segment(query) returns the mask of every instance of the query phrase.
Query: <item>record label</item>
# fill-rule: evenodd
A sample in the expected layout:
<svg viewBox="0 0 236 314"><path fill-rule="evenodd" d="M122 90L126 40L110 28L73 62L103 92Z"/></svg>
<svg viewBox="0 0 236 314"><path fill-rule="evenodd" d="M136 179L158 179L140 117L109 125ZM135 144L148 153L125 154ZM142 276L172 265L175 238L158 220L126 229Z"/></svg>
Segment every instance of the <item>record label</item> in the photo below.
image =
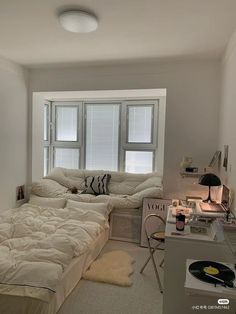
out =
<svg viewBox="0 0 236 314"><path fill-rule="evenodd" d="M215 275L219 274L219 270L217 268L210 266L206 266L208 267L204 267L203 270L204 272L211 275Z"/></svg>
<svg viewBox="0 0 236 314"><path fill-rule="evenodd" d="M202 281L212 284L217 285L221 285L229 287L233 287L234 286L233 282L235 278L235 274L230 268L223 264L211 261L197 261L192 263L189 267L189 272L196 278Z"/></svg>

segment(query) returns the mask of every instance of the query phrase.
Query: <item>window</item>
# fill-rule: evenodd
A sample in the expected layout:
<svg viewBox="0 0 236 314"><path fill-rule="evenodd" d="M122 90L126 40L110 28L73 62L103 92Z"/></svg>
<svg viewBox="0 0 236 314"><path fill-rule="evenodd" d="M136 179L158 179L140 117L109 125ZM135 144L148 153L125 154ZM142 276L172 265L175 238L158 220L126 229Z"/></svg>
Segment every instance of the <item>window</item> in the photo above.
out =
<svg viewBox="0 0 236 314"><path fill-rule="evenodd" d="M137 173L145 173L152 172L153 168L153 152L141 151L126 151L125 162L125 170L126 172Z"/></svg>
<svg viewBox="0 0 236 314"><path fill-rule="evenodd" d="M128 142L131 143L151 143L152 141L152 116L153 106L141 106L129 105L128 108Z"/></svg>
<svg viewBox="0 0 236 314"><path fill-rule="evenodd" d="M51 107L49 102L45 102L44 107L44 112L43 110L44 118L44 127L43 132L44 130L44 137L43 135L44 141L44 161L43 168L44 166L43 172L44 176L46 176L48 172L50 167L49 168L50 152L49 154L50 146L50 107Z"/></svg>
<svg viewBox="0 0 236 314"><path fill-rule="evenodd" d="M49 148L50 147L46 146L44 148L44 170L43 172L45 177L47 175L49 168Z"/></svg>
<svg viewBox="0 0 236 314"><path fill-rule="evenodd" d="M155 162L157 154L158 111L159 105L158 100L131 100L127 101L113 101L99 102L99 101L87 102L83 101L73 102L56 101L49 104L45 104L44 115L44 141L45 145L44 158L44 174L53 167L63 167L73 169L98 169L118 171L124 171L136 173L146 173L156 170ZM51 129L51 135L48 121L50 121Z"/></svg>
<svg viewBox="0 0 236 314"><path fill-rule="evenodd" d="M157 139L158 117L158 101L138 100L140 101L129 101L124 103L123 124L122 129L124 134L122 135L123 141L122 145L124 152L124 158L123 162L125 171L128 172L139 173L143 173L152 172L155 168L155 159L157 151Z"/></svg>
<svg viewBox="0 0 236 314"><path fill-rule="evenodd" d="M54 153L54 166L56 167L60 167L72 169L78 169L79 167L79 149L73 148L66 148L62 147L64 148L55 148Z"/></svg>
<svg viewBox="0 0 236 314"><path fill-rule="evenodd" d="M66 106L68 107L56 105L55 109L56 119L56 141L77 141L77 122L78 110L76 106Z"/></svg>
<svg viewBox="0 0 236 314"><path fill-rule="evenodd" d="M44 108L44 141L48 141L49 139L49 103L45 103Z"/></svg>
<svg viewBox="0 0 236 314"><path fill-rule="evenodd" d="M120 104L87 104L86 107L86 169L95 169L114 170L114 171L118 170L119 142L119 116Z"/></svg>

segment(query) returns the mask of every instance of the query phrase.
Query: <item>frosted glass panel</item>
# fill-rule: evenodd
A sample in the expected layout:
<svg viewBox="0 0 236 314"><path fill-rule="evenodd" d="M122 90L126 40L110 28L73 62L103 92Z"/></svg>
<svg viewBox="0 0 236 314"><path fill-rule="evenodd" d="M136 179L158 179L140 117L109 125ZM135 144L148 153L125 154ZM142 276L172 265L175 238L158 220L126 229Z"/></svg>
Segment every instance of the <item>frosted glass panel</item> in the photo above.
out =
<svg viewBox="0 0 236 314"><path fill-rule="evenodd" d="M54 167L61 167L71 169L78 169L79 167L79 149L67 148L55 148Z"/></svg>
<svg viewBox="0 0 236 314"><path fill-rule="evenodd" d="M48 118L49 114L49 107L48 105L44 105L44 141L48 141L48 125L49 127L48 123L49 124Z"/></svg>
<svg viewBox="0 0 236 314"><path fill-rule="evenodd" d="M118 159L119 129L119 105L87 105L87 114L86 137L86 169L95 169L114 170L118 170Z"/></svg>
<svg viewBox="0 0 236 314"><path fill-rule="evenodd" d="M77 107L68 107L56 106L56 140L59 141L77 141Z"/></svg>
<svg viewBox="0 0 236 314"><path fill-rule="evenodd" d="M48 168L49 164L48 166L49 160L49 147L44 147L44 175L45 177L48 173Z"/></svg>
<svg viewBox="0 0 236 314"><path fill-rule="evenodd" d="M151 131L152 127L152 106L128 106L128 142L131 143L151 143L152 139L152 135Z"/></svg>
<svg viewBox="0 0 236 314"><path fill-rule="evenodd" d="M152 172L153 168L153 152L135 151L126 151L125 160L125 170L126 172L137 173L145 173Z"/></svg>

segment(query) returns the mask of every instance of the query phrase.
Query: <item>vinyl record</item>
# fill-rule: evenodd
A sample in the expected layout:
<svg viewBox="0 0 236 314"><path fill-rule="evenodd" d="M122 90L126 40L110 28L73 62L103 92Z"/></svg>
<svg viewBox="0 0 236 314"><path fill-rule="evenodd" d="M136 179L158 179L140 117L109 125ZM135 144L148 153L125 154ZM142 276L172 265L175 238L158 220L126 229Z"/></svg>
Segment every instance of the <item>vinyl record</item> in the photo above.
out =
<svg viewBox="0 0 236 314"><path fill-rule="evenodd" d="M224 285L229 287L233 287L233 282L235 278L235 275L233 271L228 267L220 263L215 262L211 261L197 261L192 263L189 267L189 272L196 278L200 280L211 284L218 285Z"/></svg>

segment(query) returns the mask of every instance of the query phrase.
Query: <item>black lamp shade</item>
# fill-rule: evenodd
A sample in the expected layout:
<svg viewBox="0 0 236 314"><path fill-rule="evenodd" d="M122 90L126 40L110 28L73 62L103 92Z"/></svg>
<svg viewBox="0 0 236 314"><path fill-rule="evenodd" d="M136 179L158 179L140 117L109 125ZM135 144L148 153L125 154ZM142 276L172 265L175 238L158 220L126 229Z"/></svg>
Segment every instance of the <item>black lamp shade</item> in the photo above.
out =
<svg viewBox="0 0 236 314"><path fill-rule="evenodd" d="M211 195L210 190L211 186L219 186L221 185L221 181L219 177L214 174L210 173L209 173L202 175L199 179L199 184L201 185L208 186L209 188L208 198L205 200L203 201L206 202L213 202L211 198Z"/></svg>
<svg viewBox="0 0 236 314"><path fill-rule="evenodd" d="M200 185L209 186L219 186L221 185L221 181L219 177L218 178L215 174L209 173L202 175L199 179L199 183Z"/></svg>

